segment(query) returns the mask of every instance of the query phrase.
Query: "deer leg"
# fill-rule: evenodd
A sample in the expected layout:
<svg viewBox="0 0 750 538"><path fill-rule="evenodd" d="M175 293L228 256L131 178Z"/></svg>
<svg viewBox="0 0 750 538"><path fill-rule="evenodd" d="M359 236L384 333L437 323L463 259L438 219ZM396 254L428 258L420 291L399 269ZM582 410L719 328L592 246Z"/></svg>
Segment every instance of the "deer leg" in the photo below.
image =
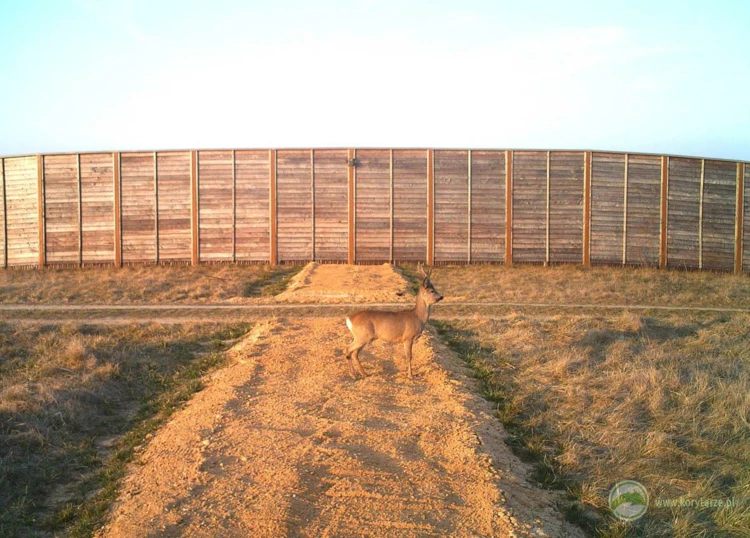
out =
<svg viewBox="0 0 750 538"><path fill-rule="evenodd" d="M359 351L365 346L367 342L360 342L355 338L351 345L347 348L346 356L348 363L350 374L355 380L357 377L354 369L354 365L362 377L366 376L358 357Z"/></svg>
<svg viewBox="0 0 750 538"><path fill-rule="evenodd" d="M404 351L408 364L408 372L409 378L413 378L412 365L412 351L413 339L404 341Z"/></svg>
<svg viewBox="0 0 750 538"><path fill-rule="evenodd" d="M353 359L356 368L361 376L364 377L367 375L364 370L359 360L358 356L359 352L364 346L363 346L353 351L352 357Z"/></svg>

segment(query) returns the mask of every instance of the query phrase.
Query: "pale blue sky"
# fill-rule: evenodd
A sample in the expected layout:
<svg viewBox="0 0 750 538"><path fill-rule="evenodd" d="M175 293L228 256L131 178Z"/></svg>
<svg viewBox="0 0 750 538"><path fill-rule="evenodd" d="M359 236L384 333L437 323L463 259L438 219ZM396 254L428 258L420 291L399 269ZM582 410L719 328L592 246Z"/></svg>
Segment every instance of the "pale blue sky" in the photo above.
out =
<svg viewBox="0 0 750 538"><path fill-rule="evenodd" d="M65 151L266 147L464 147L620 150L750 160L750 1L617 2L391 1L202 1L114 0L38 1L0 0L0 155Z"/></svg>

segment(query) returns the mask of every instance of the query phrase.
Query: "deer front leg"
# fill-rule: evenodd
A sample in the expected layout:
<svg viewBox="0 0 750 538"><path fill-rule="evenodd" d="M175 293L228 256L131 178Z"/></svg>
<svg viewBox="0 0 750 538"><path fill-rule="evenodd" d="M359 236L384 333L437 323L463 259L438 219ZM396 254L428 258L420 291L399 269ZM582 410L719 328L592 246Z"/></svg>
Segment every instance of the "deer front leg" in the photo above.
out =
<svg viewBox="0 0 750 538"><path fill-rule="evenodd" d="M408 372L409 378L413 378L412 365L412 348L414 340L415 339L412 339L404 341L404 352L407 360L408 366Z"/></svg>

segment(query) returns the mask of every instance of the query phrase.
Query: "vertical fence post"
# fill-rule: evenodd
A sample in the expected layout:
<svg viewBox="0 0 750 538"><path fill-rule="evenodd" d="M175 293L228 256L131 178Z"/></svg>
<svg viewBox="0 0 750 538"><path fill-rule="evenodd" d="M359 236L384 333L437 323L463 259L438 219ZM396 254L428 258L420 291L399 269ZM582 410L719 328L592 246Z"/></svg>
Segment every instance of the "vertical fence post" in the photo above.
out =
<svg viewBox="0 0 750 538"><path fill-rule="evenodd" d="M667 258L667 252L668 200L668 187L669 165L669 160L668 156L662 156L661 161L661 187L660 210L660 250L659 265L661 269L666 269L668 261Z"/></svg>
<svg viewBox="0 0 750 538"><path fill-rule="evenodd" d="M316 227L315 192L315 149L310 149L311 175L311 246L311 261L315 261L316 257L316 245L315 243Z"/></svg>
<svg viewBox="0 0 750 538"><path fill-rule="evenodd" d="M737 163L736 200L735 242L735 249L734 272L740 274L743 268L743 231L744 217L744 187L745 163Z"/></svg>
<svg viewBox="0 0 750 538"><path fill-rule="evenodd" d="M434 150L430 148L427 152L428 167L427 170L427 243L426 262L428 266L434 265Z"/></svg>
<svg viewBox="0 0 750 538"><path fill-rule="evenodd" d="M505 265L512 265L513 260L512 255L512 242L513 238L512 234L513 210L513 151L506 149L505 156L505 170L506 174L505 181Z"/></svg>
<svg viewBox="0 0 750 538"><path fill-rule="evenodd" d="M191 161L190 170L191 190L191 265L198 265L200 261L200 244L199 213L199 156L198 151L192 149L190 153Z"/></svg>
<svg viewBox="0 0 750 538"><path fill-rule="evenodd" d="M46 213L45 208L45 200L44 185L45 181L44 164L44 155L37 155L37 170L38 210L38 264L40 268L46 266L46 242L45 217Z"/></svg>
<svg viewBox="0 0 750 538"><path fill-rule="evenodd" d="M355 247L356 243L355 238L356 229L355 216L355 177L356 155L355 150L350 148L347 154L348 177L347 175L348 195L348 264L354 264L356 260L355 251Z"/></svg>
<svg viewBox="0 0 750 538"><path fill-rule="evenodd" d="M232 149L232 220L232 259L233 263L236 263L236 239L237 235L236 230L236 224L237 218L236 211L237 207L236 198L236 151Z"/></svg>
<svg viewBox="0 0 750 538"><path fill-rule="evenodd" d="M77 175L78 197L78 234L79 244L78 246L79 266L83 266L83 243L82 208L82 189L81 166L81 154L76 154L77 160Z"/></svg>
<svg viewBox="0 0 750 538"><path fill-rule="evenodd" d="M6 190L5 163L5 159L0 159L0 174L2 174L2 187L3 225L3 236L4 240L3 247L3 267L8 268L8 247L7 224L7 213Z"/></svg>
<svg viewBox="0 0 750 538"><path fill-rule="evenodd" d="M389 231L390 235L389 252L390 263L394 264L394 207L393 188L394 184L393 163L393 149L390 149L389 154Z"/></svg>
<svg viewBox="0 0 750 538"><path fill-rule="evenodd" d="M624 171L623 214L623 233L622 256L622 265L627 264L627 234L628 212L628 187L629 165L629 154L625 153Z"/></svg>
<svg viewBox="0 0 750 538"><path fill-rule="evenodd" d="M119 152L113 152L112 156L113 160L113 178L114 208L114 263L115 267L122 267L122 230L121 207L121 161Z"/></svg>
<svg viewBox="0 0 750 538"><path fill-rule="evenodd" d="M468 150L468 222L467 252L467 262L471 264L472 258L472 150Z"/></svg>
<svg viewBox="0 0 750 538"><path fill-rule="evenodd" d="M584 154L584 173L583 196L583 243L582 247L583 253L583 257L582 262L585 267L589 267L591 263L590 247L591 245L591 194L592 172L592 152L587 150Z"/></svg>
<svg viewBox="0 0 750 538"><path fill-rule="evenodd" d="M274 266L278 264L278 249L277 245L278 233L277 206L277 152L274 148L269 151L269 178L270 184L269 188L270 198L269 202L270 218L270 264Z"/></svg>
<svg viewBox="0 0 750 538"><path fill-rule="evenodd" d="M154 189L155 225L155 235L154 239L155 249L155 260L158 265L160 257L159 254L159 207L158 184L158 156L157 152L153 152L153 165L154 185Z"/></svg>
<svg viewBox="0 0 750 538"><path fill-rule="evenodd" d="M545 260L544 265L547 266L550 262L550 156L551 152L547 150L546 155L546 201L545 216L546 214L545 223Z"/></svg>
<svg viewBox="0 0 750 538"><path fill-rule="evenodd" d="M705 168L705 159L701 159L700 187L699 202L699 269L703 269L703 212L704 190Z"/></svg>

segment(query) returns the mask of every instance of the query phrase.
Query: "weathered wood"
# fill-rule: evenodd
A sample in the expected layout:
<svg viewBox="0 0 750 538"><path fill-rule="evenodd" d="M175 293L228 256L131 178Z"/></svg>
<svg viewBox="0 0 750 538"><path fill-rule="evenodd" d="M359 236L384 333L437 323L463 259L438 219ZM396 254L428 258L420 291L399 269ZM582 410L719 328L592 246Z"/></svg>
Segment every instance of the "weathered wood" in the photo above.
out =
<svg viewBox="0 0 750 538"><path fill-rule="evenodd" d="M313 220L313 237L314 259L322 261L347 262L349 256L348 215L348 200L349 192L348 179L349 171L347 150L333 149L315 150L312 168L313 186L312 190ZM356 151L354 157L358 162L354 172L354 259L358 260L357 252L359 245L360 215L359 211L361 202L367 204L369 200L360 198L360 171L362 167L360 152Z"/></svg>
<svg viewBox="0 0 750 538"><path fill-rule="evenodd" d="M699 211L701 164L700 160L694 159L673 157L668 159L667 220L667 267L671 267L687 269L699 267L699 240L700 228Z"/></svg>
<svg viewBox="0 0 750 538"><path fill-rule="evenodd" d="M628 224L628 192L629 170L629 154L625 154L624 181L624 193L623 198L624 202L623 209L623 233L622 256L622 263L624 266L627 262Z"/></svg>
<svg viewBox="0 0 750 538"><path fill-rule="evenodd" d="M354 149L348 149L347 156L347 208L348 236L348 254L347 259L349 264L354 264L356 260L356 228L355 215L356 193L355 175L356 161L356 154Z"/></svg>
<svg viewBox="0 0 750 538"><path fill-rule="evenodd" d="M584 153L584 183L583 206L583 236L582 240L583 256L582 262L584 266L590 266L591 262L591 192L592 170L592 152L589 151Z"/></svg>
<svg viewBox="0 0 750 538"><path fill-rule="evenodd" d="M702 234L703 258L703 268L730 272L734 270L735 261L737 169L736 163L712 160L706 160L704 168L704 184Z"/></svg>
<svg viewBox="0 0 750 538"><path fill-rule="evenodd" d="M434 150L431 149L427 151L427 240L426 255L427 265L434 266L435 246L435 234L434 227L435 223L434 212Z"/></svg>
<svg viewBox="0 0 750 538"><path fill-rule="evenodd" d="M199 204L199 172L198 153L195 149L190 152L190 174L191 196L190 204L191 234L191 265L198 265L200 260L200 249Z"/></svg>
<svg viewBox="0 0 750 538"><path fill-rule="evenodd" d="M550 263L550 151L546 151L546 181L545 218L545 265Z"/></svg>
<svg viewBox="0 0 750 538"><path fill-rule="evenodd" d="M116 267L122 267L123 258L122 257L122 237L121 192L121 161L119 152L112 153L113 167L113 195L114 217L114 263Z"/></svg>
<svg viewBox="0 0 750 538"><path fill-rule="evenodd" d="M668 185L669 163L668 157L663 156L661 160L661 186L660 209L660 242L659 263L660 269L666 269L668 261L667 258L667 236L668 202Z"/></svg>
<svg viewBox="0 0 750 538"><path fill-rule="evenodd" d="M394 202L393 198L394 188L393 161L393 152L392 148L389 152L389 237L389 262L394 264Z"/></svg>
<svg viewBox="0 0 750 538"><path fill-rule="evenodd" d="M513 237L512 233L513 225L513 182L514 152L507 149L506 154L505 194L505 263L510 266L513 262Z"/></svg>
<svg viewBox="0 0 750 538"><path fill-rule="evenodd" d="M236 150L232 150L232 161L231 165L232 175L232 261L237 262L237 183Z"/></svg>
<svg viewBox="0 0 750 538"><path fill-rule="evenodd" d="M278 265L278 213L277 190L277 154L276 150L269 150L270 179L270 257L271 265Z"/></svg>
<svg viewBox="0 0 750 538"><path fill-rule="evenodd" d="M5 178L5 159L0 159L0 188L2 188L2 218L3 240L3 268L7 268L8 264L7 217L7 208Z"/></svg>
<svg viewBox="0 0 750 538"><path fill-rule="evenodd" d="M625 263L639 265L659 266L659 260L661 160L660 156L628 154L627 202L627 238Z"/></svg>
<svg viewBox="0 0 750 538"><path fill-rule="evenodd" d="M312 253L311 258L314 262L316 259L316 214L315 181L315 149L310 149L310 158L311 164L310 168L311 194L311 204L312 208L311 223L311 240L312 244L311 249Z"/></svg>
<svg viewBox="0 0 750 538"><path fill-rule="evenodd" d="M498 262L504 260L505 238L505 174L506 152L494 150L473 150L471 160L471 249L471 260L482 262Z"/></svg>
<svg viewBox="0 0 750 538"><path fill-rule="evenodd" d="M736 163L737 170L736 187L735 246L734 274L741 274L743 267L743 234L744 212L744 189L745 167L744 163Z"/></svg>
<svg viewBox="0 0 750 538"><path fill-rule="evenodd" d="M543 223L546 216L546 176L547 172L546 159L546 151L514 151L513 158L513 188L512 192L513 204L513 262L532 263L540 263L545 261L546 243L546 227Z"/></svg>
<svg viewBox="0 0 750 538"><path fill-rule="evenodd" d="M471 264L472 258L472 150L468 150L468 157L467 171L468 177L468 192L467 199L468 207L467 240L467 262Z"/></svg>
<svg viewBox="0 0 750 538"><path fill-rule="evenodd" d="M356 244L355 257L356 262L387 262L392 260L392 167L391 150L366 149L357 151L357 159L355 205L356 222L355 239ZM339 209L346 212L348 206L346 190L344 193L344 202L339 204ZM348 183L345 175L343 183L345 189ZM346 225L348 215L344 215L343 224ZM345 164L347 154L341 160ZM342 239L347 235L343 232Z"/></svg>
<svg viewBox="0 0 750 538"><path fill-rule="evenodd" d="M46 264L46 243L45 216L44 167L44 155L38 155L36 164L37 168L37 178L38 182L37 189L38 227L38 266L43 268Z"/></svg>
<svg viewBox="0 0 750 538"><path fill-rule="evenodd" d="M394 226L394 261L425 262L428 247L427 243L428 235L428 173L429 163L428 152L423 150L407 150L399 149L393 151L393 171L394 191L393 196Z"/></svg>
<svg viewBox="0 0 750 538"><path fill-rule="evenodd" d="M310 190L311 161L309 151L303 150L277 150L277 183L278 257L280 262L306 262L312 258L312 243L311 239L312 221L312 198Z"/></svg>
<svg viewBox="0 0 750 538"><path fill-rule="evenodd" d="M236 237L235 192L235 168L233 151L199 151L196 156L197 164L198 245L199 262L236 261L235 241Z"/></svg>
<svg viewBox="0 0 750 538"><path fill-rule="evenodd" d="M466 262L469 256L469 240L468 235L470 218L468 209L470 198L469 187L468 152L460 150L435 150L433 154L432 195L432 239L433 263L458 262Z"/></svg>
<svg viewBox="0 0 750 538"><path fill-rule="evenodd" d="M705 172L705 159L701 159L700 187L699 196L699 225L698 248L699 263L698 268L703 270L703 208Z"/></svg>

